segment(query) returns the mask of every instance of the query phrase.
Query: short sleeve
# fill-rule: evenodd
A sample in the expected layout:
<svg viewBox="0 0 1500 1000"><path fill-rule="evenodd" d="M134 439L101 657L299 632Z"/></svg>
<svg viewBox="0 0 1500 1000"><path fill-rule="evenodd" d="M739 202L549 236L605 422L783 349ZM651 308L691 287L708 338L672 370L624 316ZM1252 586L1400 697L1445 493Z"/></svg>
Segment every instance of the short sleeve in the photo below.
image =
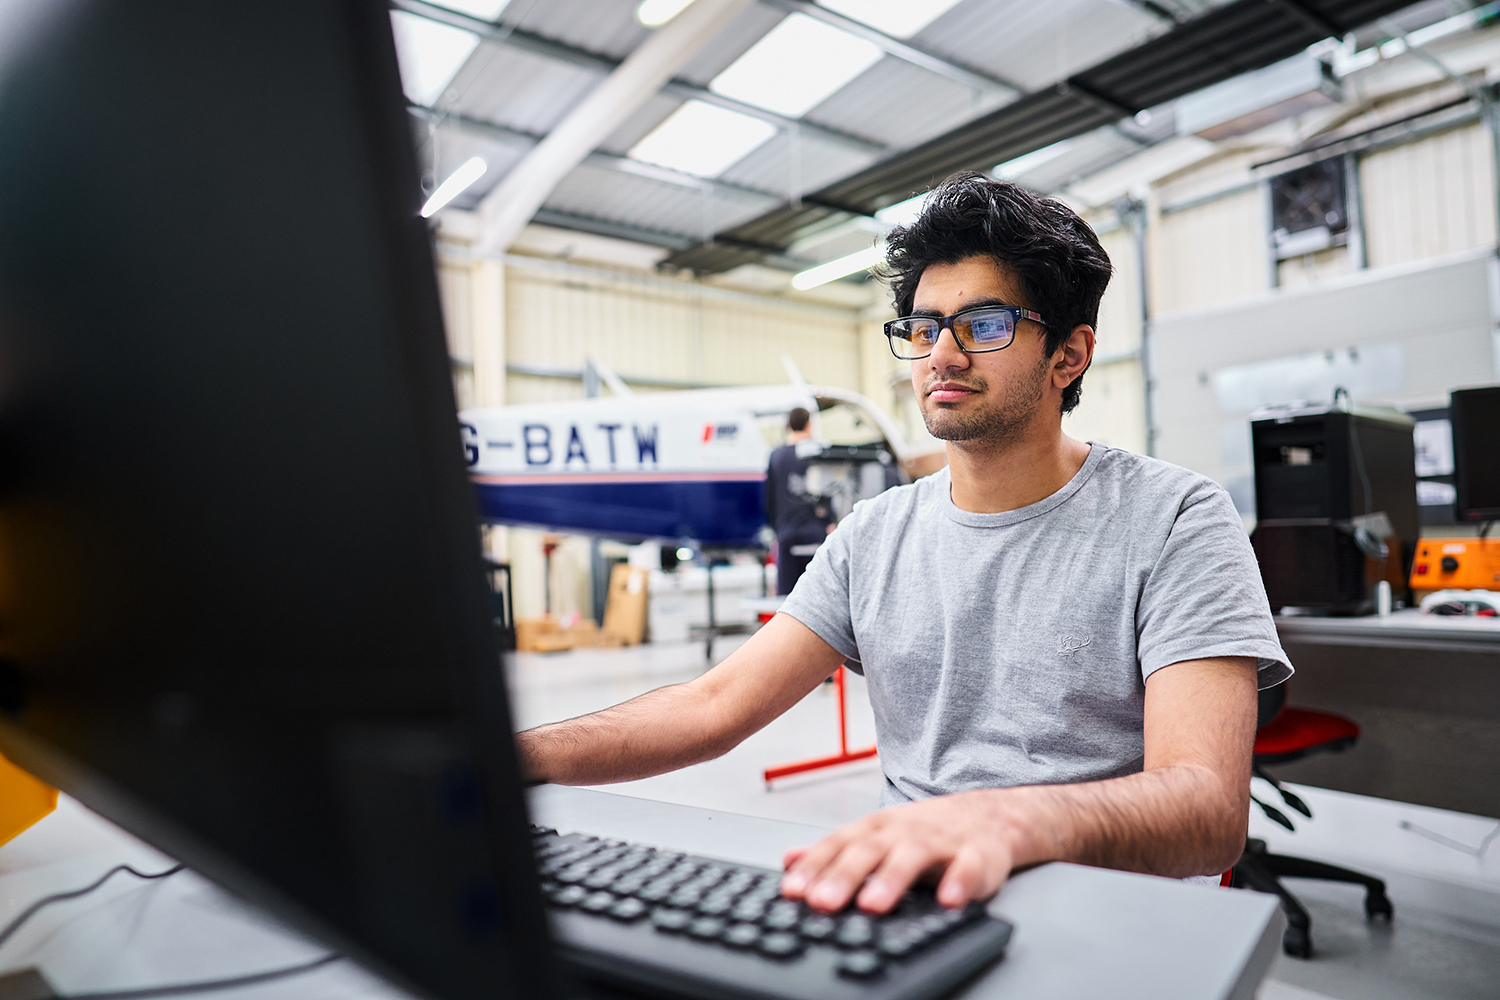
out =
<svg viewBox="0 0 1500 1000"><path fill-rule="evenodd" d="M1255 556L1242 523L1228 495L1219 487L1206 487L1185 498L1157 560L1145 582L1137 609L1137 649L1143 678L1162 667L1181 661L1213 657L1246 656L1257 659L1259 687L1268 688L1286 680L1294 672L1279 641Z"/></svg>
<svg viewBox="0 0 1500 1000"><path fill-rule="evenodd" d="M851 552L862 514L858 504L820 546L800 579L779 609L803 624L848 659L859 661L860 657L854 634L850 598Z"/></svg>

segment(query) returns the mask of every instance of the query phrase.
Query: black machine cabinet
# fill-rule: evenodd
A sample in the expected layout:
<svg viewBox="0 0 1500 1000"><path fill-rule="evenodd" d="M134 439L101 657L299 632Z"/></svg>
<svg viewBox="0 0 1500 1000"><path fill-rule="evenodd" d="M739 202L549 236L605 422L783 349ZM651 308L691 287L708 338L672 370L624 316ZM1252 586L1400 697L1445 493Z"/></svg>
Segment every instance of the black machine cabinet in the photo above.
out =
<svg viewBox="0 0 1500 1000"><path fill-rule="evenodd" d="M1373 612L1377 582L1387 580L1398 600L1407 597L1406 582L1419 529L1412 419L1396 411L1310 407L1274 412L1251 424L1258 525L1251 536L1272 608L1297 607L1328 614L1360 614Z"/></svg>

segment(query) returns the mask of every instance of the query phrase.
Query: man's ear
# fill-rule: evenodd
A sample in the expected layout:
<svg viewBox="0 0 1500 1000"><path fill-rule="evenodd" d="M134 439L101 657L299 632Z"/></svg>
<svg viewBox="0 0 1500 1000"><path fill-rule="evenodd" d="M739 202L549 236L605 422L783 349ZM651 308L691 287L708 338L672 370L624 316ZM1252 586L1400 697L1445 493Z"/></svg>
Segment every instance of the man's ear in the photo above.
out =
<svg viewBox="0 0 1500 1000"><path fill-rule="evenodd" d="M1075 326L1054 356L1052 376L1056 387L1065 388L1085 372L1091 362L1095 350L1096 338L1094 329L1087 324Z"/></svg>

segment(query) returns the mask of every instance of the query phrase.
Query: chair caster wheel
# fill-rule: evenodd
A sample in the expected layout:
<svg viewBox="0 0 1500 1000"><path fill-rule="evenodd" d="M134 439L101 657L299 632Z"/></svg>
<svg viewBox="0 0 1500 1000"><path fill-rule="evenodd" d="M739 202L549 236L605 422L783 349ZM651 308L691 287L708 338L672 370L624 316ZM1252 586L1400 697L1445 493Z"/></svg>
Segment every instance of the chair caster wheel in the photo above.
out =
<svg viewBox="0 0 1500 1000"><path fill-rule="evenodd" d="M1304 959L1310 959L1312 955L1312 947L1309 931L1293 927L1288 927L1283 936L1283 951L1289 956Z"/></svg>
<svg viewBox="0 0 1500 1000"><path fill-rule="evenodd" d="M1365 909L1368 919L1372 920L1378 916L1383 916L1389 923L1393 918L1393 907L1388 897L1383 893L1372 891L1367 893L1365 904Z"/></svg>

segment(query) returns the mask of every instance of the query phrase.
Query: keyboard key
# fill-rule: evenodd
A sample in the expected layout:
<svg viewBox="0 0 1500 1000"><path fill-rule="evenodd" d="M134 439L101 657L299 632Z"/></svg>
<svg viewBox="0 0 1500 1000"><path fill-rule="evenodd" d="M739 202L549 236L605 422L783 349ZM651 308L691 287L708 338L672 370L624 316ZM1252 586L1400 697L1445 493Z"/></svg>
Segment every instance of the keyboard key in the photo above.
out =
<svg viewBox="0 0 1500 1000"><path fill-rule="evenodd" d="M874 936L873 925L869 917L855 912L844 917L834 936L834 941L842 947L858 949L870 944Z"/></svg>
<svg viewBox="0 0 1500 1000"><path fill-rule="evenodd" d="M838 963L837 969L840 974L856 978L868 978L881 972L884 966L884 962L879 954L866 950L857 950L845 954Z"/></svg>
<svg viewBox="0 0 1500 1000"><path fill-rule="evenodd" d="M694 918L688 911L670 908L657 908L652 912L651 921L654 927L659 931L670 933L682 932Z"/></svg>
<svg viewBox="0 0 1500 1000"><path fill-rule="evenodd" d="M701 889L690 885L676 889L666 900L667 904L674 907L684 908L695 907L702 899L705 892Z"/></svg>
<svg viewBox="0 0 1500 1000"><path fill-rule="evenodd" d="M727 926L727 922L717 917L706 916L696 918L689 923L686 929L688 934L696 938L707 940L712 940L718 938L723 933Z"/></svg>
<svg viewBox="0 0 1500 1000"><path fill-rule="evenodd" d="M577 885L563 885L549 897L553 903L563 906L574 906L588 896L588 891Z"/></svg>
<svg viewBox="0 0 1500 1000"><path fill-rule="evenodd" d="M653 881L634 894L639 898L650 903L659 903L664 901L676 890L671 882Z"/></svg>
<svg viewBox="0 0 1500 1000"><path fill-rule="evenodd" d="M579 908L591 913L602 913L608 910L617 902L617 898L612 894L604 891L597 891L590 894L578 904Z"/></svg>
<svg viewBox="0 0 1500 1000"><path fill-rule="evenodd" d="M753 947L760 940L761 934L760 928L751 923L738 923L731 926L722 934L721 938L724 943L737 948L746 948Z"/></svg>
<svg viewBox="0 0 1500 1000"><path fill-rule="evenodd" d="M698 903L695 908L700 915L720 917L729 912L734 905L734 898L715 893L707 896Z"/></svg>
<svg viewBox="0 0 1500 1000"><path fill-rule="evenodd" d="M631 898L625 898L620 900L606 911L609 916L625 922L630 922L645 916L649 909L647 905L639 900Z"/></svg>
<svg viewBox="0 0 1500 1000"><path fill-rule="evenodd" d="M798 926L797 931L802 938L811 941L825 941L832 936L837 928L837 924L834 918L820 914L811 916L803 920Z"/></svg>
<svg viewBox="0 0 1500 1000"><path fill-rule="evenodd" d="M804 948L804 944L796 935L782 931L762 935L756 946L761 953L778 958L790 958L800 954Z"/></svg>
<svg viewBox="0 0 1500 1000"><path fill-rule="evenodd" d="M756 899L741 898L730 911L729 915L736 921L750 922L757 922L761 920L767 908L767 902Z"/></svg>
<svg viewBox="0 0 1500 1000"><path fill-rule="evenodd" d="M768 929L775 931L784 931L795 927L802 919L801 909L798 903L788 900L779 900L770 905L762 920L762 924Z"/></svg>
<svg viewBox="0 0 1500 1000"><path fill-rule="evenodd" d="M608 888L620 877L620 873L611 866L596 870L579 883L588 889L599 890Z"/></svg>
<svg viewBox="0 0 1500 1000"><path fill-rule="evenodd" d="M893 958L902 958L916 949L917 943L910 934L903 933L882 933L879 938L878 949L883 955Z"/></svg>
<svg viewBox="0 0 1500 1000"><path fill-rule="evenodd" d="M633 896L645 886L645 880L636 874L627 874L614 882L609 888L614 892L620 895Z"/></svg>

